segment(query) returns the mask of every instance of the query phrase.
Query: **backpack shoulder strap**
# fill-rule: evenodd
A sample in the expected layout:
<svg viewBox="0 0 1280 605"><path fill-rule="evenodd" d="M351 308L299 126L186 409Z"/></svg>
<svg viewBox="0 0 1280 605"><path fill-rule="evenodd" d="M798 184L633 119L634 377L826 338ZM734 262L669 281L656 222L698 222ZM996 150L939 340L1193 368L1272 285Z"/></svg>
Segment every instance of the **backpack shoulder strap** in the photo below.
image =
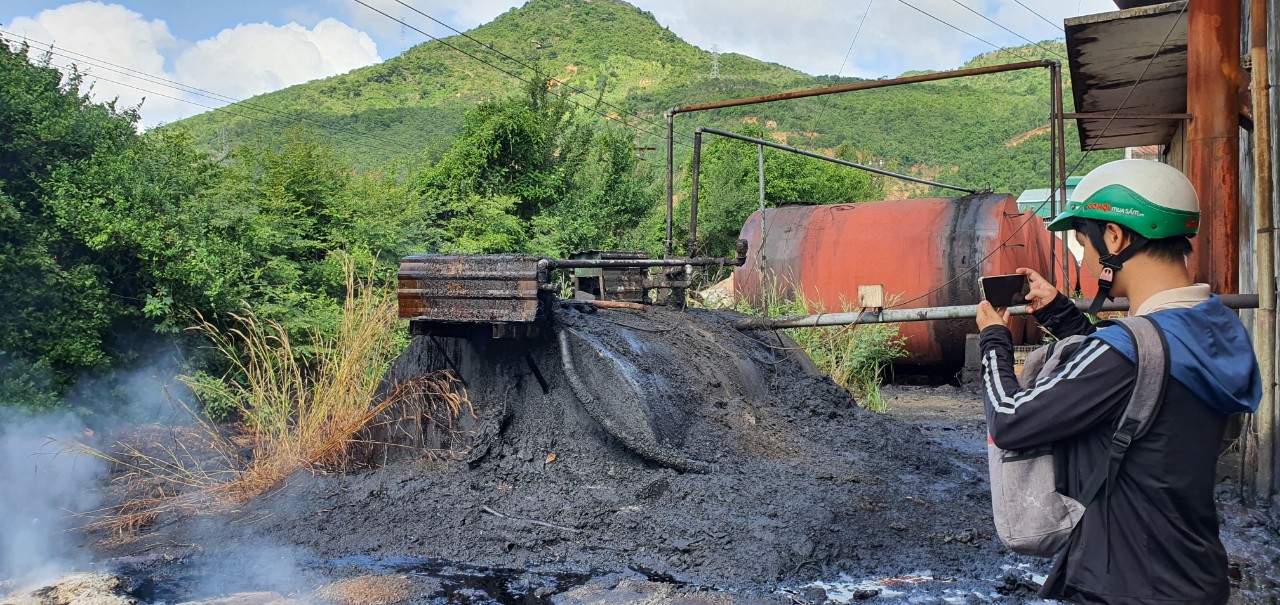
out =
<svg viewBox="0 0 1280 605"><path fill-rule="evenodd" d="M1137 374L1132 393L1111 440L1108 458L1091 475L1077 499L1082 504L1087 507L1104 485L1114 478L1132 441L1143 436L1149 427L1160 406L1166 390L1170 364L1167 343L1162 330L1151 319L1144 317L1133 317L1108 322L1125 330L1134 342L1134 360Z"/></svg>
<svg viewBox="0 0 1280 605"><path fill-rule="evenodd" d="M1166 389L1170 366L1167 343L1163 332L1153 320L1145 317L1131 317L1115 321L1115 324L1126 330L1135 344L1135 363L1137 374L1131 398L1117 426L1117 434L1127 435L1130 441L1142 437L1150 426L1152 420L1158 410Z"/></svg>

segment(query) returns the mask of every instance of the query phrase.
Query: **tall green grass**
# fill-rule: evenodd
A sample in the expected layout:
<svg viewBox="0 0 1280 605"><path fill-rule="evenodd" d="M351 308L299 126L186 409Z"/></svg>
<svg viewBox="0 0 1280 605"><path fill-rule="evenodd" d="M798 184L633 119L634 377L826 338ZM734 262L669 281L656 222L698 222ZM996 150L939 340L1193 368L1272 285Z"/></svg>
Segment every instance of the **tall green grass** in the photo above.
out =
<svg viewBox="0 0 1280 605"><path fill-rule="evenodd" d="M900 336L898 324L855 324L855 325L791 329L789 334L821 370L852 395L860 406L878 412L888 411L880 388L892 366L893 360L906 357L905 337ZM806 315L827 312L822 304L809 301L798 295L790 296L782 293L781 288L773 287L768 289L762 305L755 307L743 302L738 304L738 310L745 313L773 317ZM857 311L846 304L842 311Z"/></svg>

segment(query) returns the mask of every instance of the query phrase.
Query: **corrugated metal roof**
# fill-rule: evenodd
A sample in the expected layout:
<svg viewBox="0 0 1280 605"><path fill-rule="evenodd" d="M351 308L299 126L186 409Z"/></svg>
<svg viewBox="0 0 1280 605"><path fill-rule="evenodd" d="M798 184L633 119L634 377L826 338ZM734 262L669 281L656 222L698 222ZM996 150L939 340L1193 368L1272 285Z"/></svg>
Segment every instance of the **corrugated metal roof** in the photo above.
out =
<svg viewBox="0 0 1280 605"><path fill-rule="evenodd" d="M1187 27L1184 9L1187 0L1067 19L1064 24L1075 107L1078 113L1102 113L1102 117L1076 119L1082 149L1107 149L1168 143L1179 122L1168 119L1108 119L1118 110L1122 114L1178 114L1186 112Z"/></svg>
<svg viewBox="0 0 1280 605"><path fill-rule="evenodd" d="M1040 205L1048 199L1052 190L1047 188L1025 190L1017 199L1018 208L1020 212L1035 211L1036 215L1043 218L1049 218L1053 216L1049 204ZM1066 189L1066 198L1070 199L1075 187L1083 177L1077 176L1072 176L1067 178Z"/></svg>

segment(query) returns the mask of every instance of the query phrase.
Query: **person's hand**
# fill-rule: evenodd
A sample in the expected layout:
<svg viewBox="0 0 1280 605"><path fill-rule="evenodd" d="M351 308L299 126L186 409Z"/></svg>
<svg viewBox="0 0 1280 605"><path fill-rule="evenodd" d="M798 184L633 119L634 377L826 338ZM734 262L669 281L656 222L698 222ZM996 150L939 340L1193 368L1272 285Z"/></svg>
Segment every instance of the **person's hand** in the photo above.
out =
<svg viewBox="0 0 1280 605"><path fill-rule="evenodd" d="M1039 311L1052 302L1059 294L1058 290L1034 270L1027 268L1018 268L1016 272L1027 277L1028 281L1029 292L1025 297L1029 311Z"/></svg>
<svg viewBox="0 0 1280 605"><path fill-rule="evenodd" d="M1011 315L1008 309L997 309L993 307L989 301L984 300L978 304L976 322L980 332L991 326L1002 325L1008 327L1011 317Z"/></svg>

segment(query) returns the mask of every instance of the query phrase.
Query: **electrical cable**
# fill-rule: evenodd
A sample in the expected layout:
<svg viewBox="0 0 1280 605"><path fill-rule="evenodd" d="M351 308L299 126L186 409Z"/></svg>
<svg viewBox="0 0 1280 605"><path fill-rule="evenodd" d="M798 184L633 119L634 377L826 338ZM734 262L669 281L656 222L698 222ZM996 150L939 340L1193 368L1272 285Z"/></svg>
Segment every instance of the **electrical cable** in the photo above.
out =
<svg viewBox="0 0 1280 605"><path fill-rule="evenodd" d="M227 107L217 107L178 97L139 87L96 75L89 75L95 79L133 89L144 93L158 96L198 106L217 111L227 111ZM268 120L248 115L228 111L231 115L259 121L264 123L271 124ZM65 66L54 65L55 67L72 68L75 64L70 64Z"/></svg>
<svg viewBox="0 0 1280 605"><path fill-rule="evenodd" d="M932 295L971 273L1006 244L1032 220L1037 218L1037 213L1054 198L1062 185L1057 183L1047 199L1036 206L1029 217L1022 222L1009 236L987 254L973 263L970 267L938 287L918 296L885 308L897 308ZM1128 92L1098 135L1099 140L1123 109L1168 41L1186 11L1186 4L1184 4L1173 24L1157 49L1151 56L1143 70L1130 88ZM1061 176L1064 184L1068 175L1078 170L1096 146L1096 141L1085 151L1079 161L1068 171Z"/></svg>
<svg viewBox="0 0 1280 605"><path fill-rule="evenodd" d="M932 19L957 31L986 44L996 49L997 53L1005 53L1013 55L1010 51L985 39L977 36L935 16L903 0L897 0L902 4Z"/></svg>
<svg viewBox="0 0 1280 605"><path fill-rule="evenodd" d="M1060 24L1055 23L1029 7L1019 0L1014 0L1017 4L1060 31L1065 31Z"/></svg>
<svg viewBox="0 0 1280 605"><path fill-rule="evenodd" d="M415 148L419 143L392 138L374 133L363 132L346 127L327 124L313 119L211 91L138 70L9 31L0 29L0 33L24 41L45 52L72 61L71 65L87 63L89 67L97 68L209 99L279 117L309 122L320 128L378 140L407 148ZM155 95L195 105L216 111L225 111L226 107L213 106L140 88L136 86L108 79L93 73L85 73L90 77ZM250 117L245 113L230 113L239 117ZM266 123L271 123L267 120L258 119Z"/></svg>
<svg viewBox="0 0 1280 605"><path fill-rule="evenodd" d="M419 33L438 43L467 56L476 61L483 64L512 78L532 85L533 82L502 68L427 32L419 28L370 5L363 0L351 0L385 17ZM578 107L599 115L607 121L615 121L608 115L598 110L589 108L561 93L547 90L553 94ZM665 138L665 134L656 134L652 131L640 127L634 124L628 124L625 119L617 119L625 126L646 134L660 138ZM691 147L692 146L679 141L674 142Z"/></svg>
<svg viewBox="0 0 1280 605"><path fill-rule="evenodd" d="M850 44L842 61L842 63L836 74L837 80L841 75L843 70L860 35L874 0L869 0ZM811 131L816 124L821 124L821 119L825 113L826 109L834 102L834 96L831 99L821 105L818 113L816 117L811 123Z"/></svg>
<svg viewBox="0 0 1280 605"><path fill-rule="evenodd" d="M1068 58L1060 54L1055 51L1044 46L1037 42L1033 41L1028 38L997 22L978 11L962 3L958 0L951 1L970 12L993 24L1007 32L1039 48L1047 53L1066 61Z"/></svg>

